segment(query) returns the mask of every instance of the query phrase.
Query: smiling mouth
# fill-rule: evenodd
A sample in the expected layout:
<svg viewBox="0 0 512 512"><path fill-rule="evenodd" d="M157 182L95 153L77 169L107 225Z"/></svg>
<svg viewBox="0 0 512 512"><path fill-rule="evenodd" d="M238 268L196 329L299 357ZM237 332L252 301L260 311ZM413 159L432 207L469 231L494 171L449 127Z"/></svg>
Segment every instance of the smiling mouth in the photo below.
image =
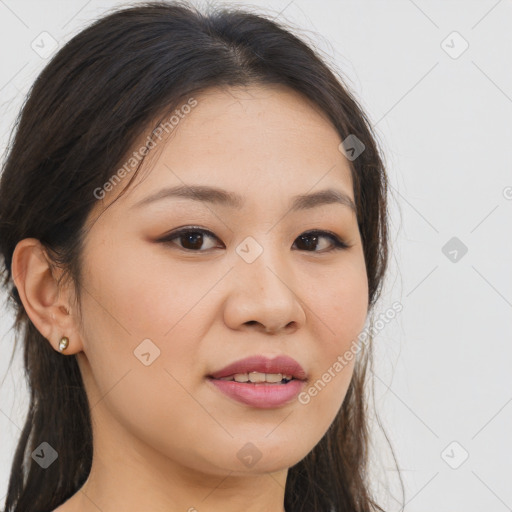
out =
<svg viewBox="0 0 512 512"><path fill-rule="evenodd" d="M265 373L253 371L245 373L239 373L218 377L209 376L208 381L219 391L224 395L236 401L252 408L267 409L275 408L285 406L293 402L297 396L306 384L305 380L296 378L289 374L275 373Z"/></svg>

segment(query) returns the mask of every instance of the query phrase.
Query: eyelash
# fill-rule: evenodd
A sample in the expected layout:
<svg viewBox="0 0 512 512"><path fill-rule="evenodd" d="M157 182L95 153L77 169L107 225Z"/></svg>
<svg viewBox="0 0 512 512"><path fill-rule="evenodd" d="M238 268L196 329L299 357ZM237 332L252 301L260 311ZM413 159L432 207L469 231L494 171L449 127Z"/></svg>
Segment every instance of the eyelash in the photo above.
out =
<svg viewBox="0 0 512 512"><path fill-rule="evenodd" d="M334 246L330 249L319 251L304 251L314 253L316 252L321 254L339 250L347 249L352 247L333 233L321 230L312 230L303 233L298 236L311 237L315 236L328 238ZM196 234L198 233L219 240L212 232L198 227L190 226L173 232L157 241L161 243L172 244L174 240L188 234ZM188 249L178 246L178 248L188 252L206 252L209 250L198 250Z"/></svg>

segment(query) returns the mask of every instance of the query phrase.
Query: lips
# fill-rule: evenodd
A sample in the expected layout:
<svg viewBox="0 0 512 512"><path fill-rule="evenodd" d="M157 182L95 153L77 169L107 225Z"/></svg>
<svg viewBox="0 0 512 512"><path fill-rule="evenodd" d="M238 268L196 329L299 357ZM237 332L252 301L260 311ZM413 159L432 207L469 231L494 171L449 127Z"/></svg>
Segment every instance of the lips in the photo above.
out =
<svg viewBox="0 0 512 512"><path fill-rule="evenodd" d="M292 358L287 356L281 355L273 359L265 358L267 357L256 355L235 362L209 375L210 378L219 379L232 376L236 374L241 374L255 372L270 374L275 374L290 375L296 380L307 380L307 374L300 364Z"/></svg>
<svg viewBox="0 0 512 512"><path fill-rule="evenodd" d="M281 355L273 359L262 356L253 356L232 363L208 376L208 384L229 398L252 408L268 409L284 407L294 403L297 396L306 385L307 374L297 361L287 356ZM263 373L273 380L280 375L287 377L279 382L240 382L224 379L235 375L239 377L256 376L257 380L261 379ZM291 380L287 380L291 376Z"/></svg>

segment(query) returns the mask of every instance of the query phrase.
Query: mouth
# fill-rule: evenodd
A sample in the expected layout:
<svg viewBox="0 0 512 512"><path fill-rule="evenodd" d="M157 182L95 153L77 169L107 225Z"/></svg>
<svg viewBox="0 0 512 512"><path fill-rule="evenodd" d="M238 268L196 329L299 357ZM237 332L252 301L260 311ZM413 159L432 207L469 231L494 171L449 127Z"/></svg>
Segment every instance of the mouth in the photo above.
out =
<svg viewBox="0 0 512 512"><path fill-rule="evenodd" d="M287 356L281 356L271 359L261 356L254 356L235 362L212 374L207 376L208 381L218 390L235 401L257 408L271 408L283 406L292 401L305 385L307 378L305 370L294 360Z"/></svg>

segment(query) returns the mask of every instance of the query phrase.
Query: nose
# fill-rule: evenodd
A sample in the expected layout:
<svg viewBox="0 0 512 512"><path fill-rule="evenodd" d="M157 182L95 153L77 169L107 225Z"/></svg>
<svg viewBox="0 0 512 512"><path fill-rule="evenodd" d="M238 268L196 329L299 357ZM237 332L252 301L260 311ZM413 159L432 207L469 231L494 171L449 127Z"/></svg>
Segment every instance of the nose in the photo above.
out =
<svg viewBox="0 0 512 512"><path fill-rule="evenodd" d="M231 276L229 295L225 304L224 316L226 324L233 329L256 329L266 334L292 333L305 323L305 314L300 297L304 292L295 280L289 265L281 258L272 256L269 250L265 250L252 264L241 259L237 260Z"/></svg>

